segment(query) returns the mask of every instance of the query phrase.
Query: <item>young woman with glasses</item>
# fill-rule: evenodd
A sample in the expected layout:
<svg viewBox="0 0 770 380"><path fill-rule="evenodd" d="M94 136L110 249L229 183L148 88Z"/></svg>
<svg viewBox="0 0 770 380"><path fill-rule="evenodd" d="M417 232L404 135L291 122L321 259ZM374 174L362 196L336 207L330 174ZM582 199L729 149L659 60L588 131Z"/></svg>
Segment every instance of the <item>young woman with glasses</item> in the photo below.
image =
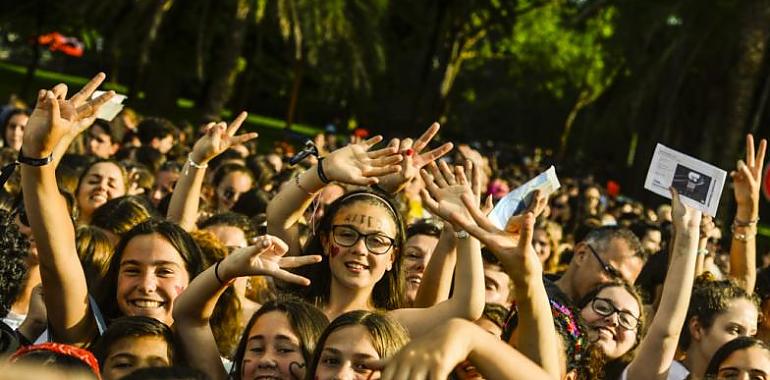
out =
<svg viewBox="0 0 770 380"><path fill-rule="evenodd" d="M599 286L578 302L581 314L587 325L589 340L593 344L589 368L591 378L618 379L681 379L681 365L673 360L681 327L684 323L694 279L701 213L682 204L676 191L672 190L672 203L675 234L674 241L671 245L671 261L664 285L660 306L643 339L641 333L645 330L642 303L638 294L632 286L624 282L616 282Z"/></svg>
<svg viewBox="0 0 770 380"><path fill-rule="evenodd" d="M306 245L305 253L322 253L323 262L300 269L297 273L311 280L312 286L296 289L302 297L320 307L331 320L346 312L355 310L386 311L406 328L412 336L423 333L440 321L458 317L474 320L480 317L484 306L484 281L479 242L467 235L457 235L458 257L455 275L455 291L451 299L429 308L417 309L402 309L404 286L400 271L405 237L403 217L388 195L378 190L366 188L347 193L330 204ZM409 138L399 145L393 142L384 149L369 151L382 137L377 137L335 150L281 189L267 209L268 232L284 239L290 247L290 255L299 252L297 222L317 192L330 182L352 185L375 185L392 190L407 177L416 175L422 167L447 152L435 150L420 154L438 129L435 125L412 144ZM447 191L445 202L451 198L459 204L462 193L472 193L469 181L461 181L452 173L448 173L440 187L454 189L454 193ZM394 179L393 175L402 175L401 179Z"/></svg>

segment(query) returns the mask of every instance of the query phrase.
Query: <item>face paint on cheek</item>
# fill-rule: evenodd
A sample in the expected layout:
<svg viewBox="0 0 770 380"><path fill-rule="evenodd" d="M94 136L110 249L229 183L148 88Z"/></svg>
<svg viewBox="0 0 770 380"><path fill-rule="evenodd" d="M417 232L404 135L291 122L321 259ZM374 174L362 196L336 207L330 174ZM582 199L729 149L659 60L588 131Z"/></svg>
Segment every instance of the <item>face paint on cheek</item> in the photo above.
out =
<svg viewBox="0 0 770 380"><path fill-rule="evenodd" d="M186 286L182 285L175 285L174 288L177 296L179 296L186 288Z"/></svg>
<svg viewBox="0 0 770 380"><path fill-rule="evenodd" d="M332 245L330 249L330 253L332 258L334 258L339 255L340 249L338 246L334 245Z"/></svg>

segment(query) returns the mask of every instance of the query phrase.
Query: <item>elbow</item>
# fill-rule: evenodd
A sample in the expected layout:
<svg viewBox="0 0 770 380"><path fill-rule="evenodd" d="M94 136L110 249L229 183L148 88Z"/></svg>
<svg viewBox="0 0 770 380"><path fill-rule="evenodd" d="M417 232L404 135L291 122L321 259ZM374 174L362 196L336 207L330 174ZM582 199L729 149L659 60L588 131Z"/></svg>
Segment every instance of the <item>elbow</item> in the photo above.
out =
<svg viewBox="0 0 770 380"><path fill-rule="evenodd" d="M476 321L482 317L485 305L484 299L483 297L478 300L474 300L468 303L463 312L461 317L470 321Z"/></svg>

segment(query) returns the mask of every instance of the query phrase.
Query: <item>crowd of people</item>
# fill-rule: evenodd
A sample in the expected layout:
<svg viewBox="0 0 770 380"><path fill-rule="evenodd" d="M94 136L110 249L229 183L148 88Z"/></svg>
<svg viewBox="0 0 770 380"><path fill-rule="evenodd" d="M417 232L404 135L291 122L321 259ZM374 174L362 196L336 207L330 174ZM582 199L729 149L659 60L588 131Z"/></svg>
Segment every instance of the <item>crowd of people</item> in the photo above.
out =
<svg viewBox="0 0 770 380"><path fill-rule="evenodd" d="M593 178L560 172L561 188L552 194L534 192L525 209L500 228L487 217L495 202L554 162L543 150L504 155L463 144L436 143L440 125L433 124L419 136L371 137L358 133L349 138L327 131L298 149L288 142L257 145L257 133L239 132L247 117L245 111L229 122L210 122L196 130L125 110L110 122L94 117L114 93L91 96L105 78L101 73L73 95L64 84L40 91L32 110L7 106L1 113L3 147L0 156L0 255L0 347L6 362L0 378L223 379L766 379L770 374L770 319L770 275L756 247L761 178L767 142L747 135L745 155L730 174L735 213L727 226L684 204L672 187L670 204L652 208L622 195L616 183L602 184Z"/></svg>

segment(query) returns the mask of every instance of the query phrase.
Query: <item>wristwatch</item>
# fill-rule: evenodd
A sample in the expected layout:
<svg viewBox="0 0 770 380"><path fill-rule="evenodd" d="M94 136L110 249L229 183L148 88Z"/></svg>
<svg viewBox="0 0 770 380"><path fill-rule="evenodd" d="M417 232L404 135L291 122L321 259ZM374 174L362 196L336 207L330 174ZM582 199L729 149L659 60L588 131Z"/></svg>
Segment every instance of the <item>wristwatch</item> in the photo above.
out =
<svg viewBox="0 0 770 380"><path fill-rule="evenodd" d="M468 232L464 230L458 230L455 232L455 236L456 238L461 240L469 238L470 236Z"/></svg>

